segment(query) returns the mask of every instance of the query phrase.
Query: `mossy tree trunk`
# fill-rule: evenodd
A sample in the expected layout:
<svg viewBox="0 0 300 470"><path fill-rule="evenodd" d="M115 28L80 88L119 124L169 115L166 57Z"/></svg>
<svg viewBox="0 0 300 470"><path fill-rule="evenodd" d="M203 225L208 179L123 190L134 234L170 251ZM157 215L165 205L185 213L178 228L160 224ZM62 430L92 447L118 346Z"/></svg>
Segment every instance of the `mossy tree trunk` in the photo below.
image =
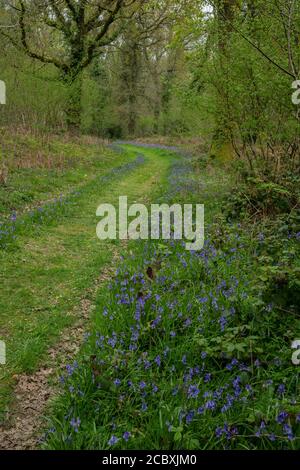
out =
<svg viewBox="0 0 300 470"><path fill-rule="evenodd" d="M225 161L233 159L234 155L232 123L232 116L229 95L229 89L230 85L229 81L228 66L230 66L230 58L229 45L233 28L233 24L237 15L240 10L241 4L241 0L218 0L217 4L215 8L215 13L217 25L218 43L218 50L217 63L220 74L217 91L217 102L216 125L211 147L211 156L215 157L220 160Z"/></svg>
<svg viewBox="0 0 300 470"><path fill-rule="evenodd" d="M75 134L80 131L81 124L82 102L82 84L83 80L82 73L77 74L75 78L70 72L70 74L66 74L62 77L66 92L66 102L65 109L67 128L70 133Z"/></svg>
<svg viewBox="0 0 300 470"><path fill-rule="evenodd" d="M16 34L3 33L0 28L0 33L10 40L14 47L20 49L28 56L45 64L52 64L57 68L61 79L66 86L67 96L66 116L69 130L78 132L80 128L82 73L101 52L118 37L123 28L119 18L126 8L132 16L140 7L140 0L112 0L108 2L97 0L90 2L86 0L69 0L63 1L49 0L45 2L28 2L24 0L18 0L18 9L13 5L8 5L7 12L12 14L13 22L17 21L19 32L19 40L16 40ZM54 38L55 47L41 48L34 38L38 37L41 29ZM31 18L35 18L34 27Z"/></svg>

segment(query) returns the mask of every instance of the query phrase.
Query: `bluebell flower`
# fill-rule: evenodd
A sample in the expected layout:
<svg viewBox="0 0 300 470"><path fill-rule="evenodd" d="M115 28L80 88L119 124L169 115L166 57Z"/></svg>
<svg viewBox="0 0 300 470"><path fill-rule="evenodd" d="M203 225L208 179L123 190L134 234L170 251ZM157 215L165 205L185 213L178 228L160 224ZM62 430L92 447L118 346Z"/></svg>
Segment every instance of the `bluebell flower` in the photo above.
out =
<svg viewBox="0 0 300 470"><path fill-rule="evenodd" d="M232 384L234 388L238 388L241 380L240 376L237 376L232 382Z"/></svg>
<svg viewBox="0 0 300 470"><path fill-rule="evenodd" d="M283 410L284 411L280 411L276 419L276 421L280 424L284 424L288 417L289 416L287 412Z"/></svg>
<svg viewBox="0 0 300 470"><path fill-rule="evenodd" d="M186 423L189 424L191 423L194 417L195 413L193 410L191 411L189 411L186 416Z"/></svg>
<svg viewBox="0 0 300 470"><path fill-rule="evenodd" d="M159 316L154 319L151 324L151 328L153 329L156 328L156 327L160 322L162 318L160 314Z"/></svg>
<svg viewBox="0 0 300 470"><path fill-rule="evenodd" d="M192 320L189 318L187 318L184 322L184 326L187 327L191 325L192 324Z"/></svg>
<svg viewBox="0 0 300 470"><path fill-rule="evenodd" d="M148 408L148 404L147 406L146 402L143 402L141 407L142 411L146 411Z"/></svg>
<svg viewBox="0 0 300 470"><path fill-rule="evenodd" d="M111 446L113 446L118 443L119 440L120 439L115 436L113 434L108 442L108 445Z"/></svg>
<svg viewBox="0 0 300 470"><path fill-rule="evenodd" d="M236 311L234 306L231 306L229 310L230 314L233 315L234 315Z"/></svg>
<svg viewBox="0 0 300 470"><path fill-rule="evenodd" d="M107 308L104 308L103 313L102 312L103 316L107 316L108 314L108 312Z"/></svg>
<svg viewBox="0 0 300 470"><path fill-rule="evenodd" d="M164 350L163 355L164 353L164 357L166 357L170 351L170 348L167 346Z"/></svg>
<svg viewBox="0 0 300 470"><path fill-rule="evenodd" d="M74 365L67 364L66 367L67 372L69 376L73 376L72 375L78 366L78 364L75 360L73 364Z"/></svg>
<svg viewBox="0 0 300 470"><path fill-rule="evenodd" d="M195 398L199 395L200 391L198 387L195 385L190 385L188 389L188 397L191 398Z"/></svg>
<svg viewBox="0 0 300 470"><path fill-rule="evenodd" d="M219 322L221 329L222 333L224 331L227 324L227 319L224 315L220 317Z"/></svg>
<svg viewBox="0 0 300 470"><path fill-rule="evenodd" d="M123 438L126 442L128 442L129 438L131 437L131 433L127 431L125 433L124 431Z"/></svg>
<svg viewBox="0 0 300 470"><path fill-rule="evenodd" d="M157 365L159 368L161 364L161 357L158 355L154 360L154 361Z"/></svg>
<svg viewBox="0 0 300 470"><path fill-rule="evenodd" d="M204 382L207 383L211 381L212 374L210 373L206 373L204 377Z"/></svg>
<svg viewBox="0 0 300 470"><path fill-rule="evenodd" d="M285 392L285 386L284 384L280 384L278 387L277 391L278 395L283 395Z"/></svg>
<svg viewBox="0 0 300 470"><path fill-rule="evenodd" d="M289 440L294 440L294 437L292 429L290 425L288 424L284 424L283 428L284 434L286 434Z"/></svg>
<svg viewBox="0 0 300 470"><path fill-rule="evenodd" d="M209 410L214 410L216 407L216 402L214 400L210 400L205 403L205 408Z"/></svg>
<svg viewBox="0 0 300 470"><path fill-rule="evenodd" d="M74 419L76 418L72 418L70 422L70 424L76 433L78 432L80 424L81 424L81 422L80 418Z"/></svg>
<svg viewBox="0 0 300 470"><path fill-rule="evenodd" d="M113 348L115 348L117 341L116 337L111 337L113 338L109 338L107 341L108 344Z"/></svg>
<svg viewBox="0 0 300 470"><path fill-rule="evenodd" d="M173 428L172 424L168 421L165 422L167 423L165 423L168 429L168 432L171 432Z"/></svg>
<svg viewBox="0 0 300 470"><path fill-rule="evenodd" d="M232 402L228 401L222 406L221 411L221 413L225 413L231 408L232 404Z"/></svg>

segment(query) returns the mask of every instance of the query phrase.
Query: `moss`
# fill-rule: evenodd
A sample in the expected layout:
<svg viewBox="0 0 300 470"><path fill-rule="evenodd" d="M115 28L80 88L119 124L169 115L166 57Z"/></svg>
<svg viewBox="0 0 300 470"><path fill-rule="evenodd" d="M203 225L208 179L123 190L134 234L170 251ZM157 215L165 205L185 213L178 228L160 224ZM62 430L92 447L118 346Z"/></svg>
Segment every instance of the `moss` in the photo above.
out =
<svg viewBox="0 0 300 470"><path fill-rule="evenodd" d="M212 143L212 144L210 152L210 158L214 159L223 163L230 161L234 159L234 150L232 144L229 142L223 142L221 143L216 141Z"/></svg>

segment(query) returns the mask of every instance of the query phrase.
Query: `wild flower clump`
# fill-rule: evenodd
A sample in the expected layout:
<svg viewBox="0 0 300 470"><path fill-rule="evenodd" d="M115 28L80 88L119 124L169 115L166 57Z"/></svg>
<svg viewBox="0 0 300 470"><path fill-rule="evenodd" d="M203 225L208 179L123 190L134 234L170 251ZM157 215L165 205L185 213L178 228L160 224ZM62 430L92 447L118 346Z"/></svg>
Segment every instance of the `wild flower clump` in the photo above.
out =
<svg viewBox="0 0 300 470"><path fill-rule="evenodd" d="M203 250L199 252L187 252L181 242L150 244L140 243L134 255L121 266L109 288L101 291L96 310L95 329L87 335L80 361L68 367L61 379L65 391L56 406L54 427L46 435L46 447L60 449L94 448L167 449L300 449L300 410L297 368L291 364L290 340L293 335L293 318L287 316L283 319L274 306L265 304L259 285L255 279L255 246L239 226L228 227L223 232L223 242L217 242L216 231L213 225Z"/></svg>

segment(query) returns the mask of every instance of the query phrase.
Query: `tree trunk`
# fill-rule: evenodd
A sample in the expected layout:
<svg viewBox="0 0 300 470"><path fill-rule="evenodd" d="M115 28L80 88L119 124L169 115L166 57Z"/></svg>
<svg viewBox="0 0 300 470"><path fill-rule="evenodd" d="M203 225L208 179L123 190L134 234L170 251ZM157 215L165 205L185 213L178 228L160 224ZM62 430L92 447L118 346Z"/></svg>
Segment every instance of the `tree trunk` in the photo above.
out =
<svg viewBox="0 0 300 470"><path fill-rule="evenodd" d="M128 101L129 105L128 118L128 135L132 137L134 137L136 132L136 123L137 119L136 108L136 100L135 89L133 88L130 92ZM130 85L133 86L133 84Z"/></svg>
<svg viewBox="0 0 300 470"><path fill-rule="evenodd" d="M81 101L82 97L82 73L78 74L74 79L71 73L64 75L63 80L65 84L66 90L66 108L65 108L67 127L69 132L73 134L77 134L80 132L81 122L81 117L82 105Z"/></svg>
<svg viewBox="0 0 300 470"><path fill-rule="evenodd" d="M228 70L230 55L230 37L232 30L232 23L234 22L235 16L240 7L240 0L218 0L215 11L218 29L218 67L220 71L220 79L218 84L217 99L218 106L216 127L211 147L211 155L221 160L231 160L234 155L234 151L232 139L232 130L231 113L229 95L229 81Z"/></svg>

